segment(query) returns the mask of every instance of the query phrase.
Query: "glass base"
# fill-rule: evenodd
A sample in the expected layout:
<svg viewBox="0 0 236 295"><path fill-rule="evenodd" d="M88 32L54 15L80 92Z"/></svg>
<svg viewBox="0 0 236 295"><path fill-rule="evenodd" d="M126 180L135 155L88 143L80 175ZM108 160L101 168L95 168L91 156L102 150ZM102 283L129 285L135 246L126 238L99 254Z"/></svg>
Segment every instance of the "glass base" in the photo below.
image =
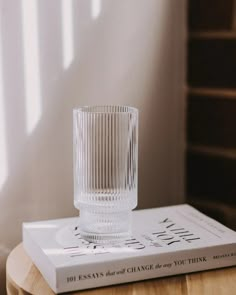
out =
<svg viewBox="0 0 236 295"><path fill-rule="evenodd" d="M131 232L127 232L114 234L102 234L104 233L98 234L85 232L81 231L81 237L86 240L93 243L98 244L115 244L127 239L131 236Z"/></svg>
<svg viewBox="0 0 236 295"><path fill-rule="evenodd" d="M91 210L85 209L83 208L80 212L80 220L79 222L81 237L90 242L102 244L109 243L115 243L121 241L130 237L131 235L131 211L114 212L114 211L99 212Z"/></svg>

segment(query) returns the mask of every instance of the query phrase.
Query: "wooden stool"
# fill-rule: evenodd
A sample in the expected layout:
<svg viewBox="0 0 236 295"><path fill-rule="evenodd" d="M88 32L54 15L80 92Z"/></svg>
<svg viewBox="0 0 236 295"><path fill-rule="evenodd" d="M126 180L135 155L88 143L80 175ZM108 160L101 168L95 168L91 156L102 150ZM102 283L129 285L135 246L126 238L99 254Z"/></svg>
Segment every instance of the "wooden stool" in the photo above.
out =
<svg viewBox="0 0 236 295"><path fill-rule="evenodd" d="M231 267L222 269L200 272L191 274L181 275L132 283L107 287L94 289L85 291L80 291L69 293L70 294L85 294L108 295L112 294L137 295L149 294L180 295L207 295L211 294L218 295L229 295L236 294L236 267ZM32 262L25 252L21 243L11 252L7 260L7 295L22 295L26 294L45 295L51 295L55 294L49 287L39 271Z"/></svg>

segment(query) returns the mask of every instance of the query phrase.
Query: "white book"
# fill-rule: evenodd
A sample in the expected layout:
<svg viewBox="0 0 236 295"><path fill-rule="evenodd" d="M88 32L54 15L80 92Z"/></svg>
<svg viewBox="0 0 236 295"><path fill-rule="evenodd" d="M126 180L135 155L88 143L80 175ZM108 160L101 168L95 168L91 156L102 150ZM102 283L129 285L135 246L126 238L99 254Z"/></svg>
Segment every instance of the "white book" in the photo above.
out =
<svg viewBox="0 0 236 295"><path fill-rule="evenodd" d="M40 271L54 292L58 293L136 281L204 270L236 265L236 233L190 206L184 205L133 211L133 226L132 237L116 244L108 245L95 244L86 241L81 238L78 226L78 217L72 218L34 222L23 224L23 244L26 251Z"/></svg>

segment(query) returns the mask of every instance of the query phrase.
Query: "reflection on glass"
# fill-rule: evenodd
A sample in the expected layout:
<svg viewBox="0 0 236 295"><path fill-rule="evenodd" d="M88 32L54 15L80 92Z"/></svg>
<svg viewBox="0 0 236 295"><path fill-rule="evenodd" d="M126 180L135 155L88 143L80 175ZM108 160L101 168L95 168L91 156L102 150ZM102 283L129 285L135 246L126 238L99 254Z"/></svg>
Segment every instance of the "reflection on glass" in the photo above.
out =
<svg viewBox="0 0 236 295"><path fill-rule="evenodd" d="M63 64L64 70L68 68L72 62L74 58L74 50L73 29L73 0L62 0L61 4L62 18L62 32L63 60Z"/></svg>
<svg viewBox="0 0 236 295"><path fill-rule="evenodd" d="M38 21L37 4L37 0L22 0L22 17L23 39L24 63L24 70L26 103L27 127L27 131L29 135L36 126L41 116L41 99L40 72L39 50L38 37Z"/></svg>

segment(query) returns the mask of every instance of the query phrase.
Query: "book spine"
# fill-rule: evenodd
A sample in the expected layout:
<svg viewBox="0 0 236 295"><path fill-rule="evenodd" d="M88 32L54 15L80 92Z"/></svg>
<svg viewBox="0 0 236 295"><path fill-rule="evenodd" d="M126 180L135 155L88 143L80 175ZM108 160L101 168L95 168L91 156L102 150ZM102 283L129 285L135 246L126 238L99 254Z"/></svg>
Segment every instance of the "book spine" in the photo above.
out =
<svg viewBox="0 0 236 295"><path fill-rule="evenodd" d="M94 264L89 264L71 267L61 268L57 270L57 292L65 292L92 288L130 282L173 275L193 272L236 265L236 243L211 247L166 253L162 253L153 255L138 257L134 257L127 259L116 261L103 262Z"/></svg>

